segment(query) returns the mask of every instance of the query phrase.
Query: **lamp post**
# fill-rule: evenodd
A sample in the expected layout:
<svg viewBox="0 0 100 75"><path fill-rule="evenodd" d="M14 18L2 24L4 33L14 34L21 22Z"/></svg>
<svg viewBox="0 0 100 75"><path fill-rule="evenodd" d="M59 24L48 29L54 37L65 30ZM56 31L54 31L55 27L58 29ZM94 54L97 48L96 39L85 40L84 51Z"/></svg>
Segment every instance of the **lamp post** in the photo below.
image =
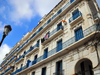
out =
<svg viewBox="0 0 100 75"><path fill-rule="evenodd" d="M12 29L10 25L6 25L4 28L3 36L1 42L0 43L0 47L4 39L9 33Z"/></svg>

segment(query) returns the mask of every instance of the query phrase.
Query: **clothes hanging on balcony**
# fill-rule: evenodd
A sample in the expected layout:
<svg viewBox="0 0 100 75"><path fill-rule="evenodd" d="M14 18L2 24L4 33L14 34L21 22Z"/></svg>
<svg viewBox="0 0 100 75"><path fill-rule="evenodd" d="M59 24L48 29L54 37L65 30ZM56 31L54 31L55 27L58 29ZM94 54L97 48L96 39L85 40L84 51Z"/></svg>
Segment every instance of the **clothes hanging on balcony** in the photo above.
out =
<svg viewBox="0 0 100 75"><path fill-rule="evenodd" d="M48 33L45 37L45 40L48 39L48 35L49 37Z"/></svg>
<svg viewBox="0 0 100 75"><path fill-rule="evenodd" d="M49 32L45 35L44 39L47 40L49 37Z"/></svg>

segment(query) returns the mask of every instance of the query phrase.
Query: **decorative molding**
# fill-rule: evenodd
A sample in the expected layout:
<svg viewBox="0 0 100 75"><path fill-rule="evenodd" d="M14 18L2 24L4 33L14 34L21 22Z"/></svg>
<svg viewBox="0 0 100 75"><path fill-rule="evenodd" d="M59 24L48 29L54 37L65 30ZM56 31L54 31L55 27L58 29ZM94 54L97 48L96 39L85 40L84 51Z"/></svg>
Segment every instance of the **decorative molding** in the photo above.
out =
<svg viewBox="0 0 100 75"><path fill-rule="evenodd" d="M87 18L89 19L90 17L92 20L92 14L88 13L90 14L87 14Z"/></svg>

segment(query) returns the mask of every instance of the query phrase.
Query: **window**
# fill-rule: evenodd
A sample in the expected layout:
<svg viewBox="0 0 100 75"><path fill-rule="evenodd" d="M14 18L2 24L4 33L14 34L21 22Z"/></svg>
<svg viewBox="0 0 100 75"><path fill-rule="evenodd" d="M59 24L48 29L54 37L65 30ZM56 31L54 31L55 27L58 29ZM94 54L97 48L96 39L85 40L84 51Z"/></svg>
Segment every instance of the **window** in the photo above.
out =
<svg viewBox="0 0 100 75"><path fill-rule="evenodd" d="M41 40L41 44L42 43L45 41L44 36Z"/></svg>
<svg viewBox="0 0 100 75"><path fill-rule="evenodd" d="M57 12L58 16L62 11L62 9L61 9Z"/></svg>
<svg viewBox="0 0 100 75"><path fill-rule="evenodd" d="M37 55L35 55L34 58L35 61L37 59Z"/></svg>
<svg viewBox="0 0 100 75"><path fill-rule="evenodd" d="M23 64L21 64L21 69L23 66Z"/></svg>
<svg viewBox="0 0 100 75"><path fill-rule="evenodd" d="M76 10L72 13L73 17L73 21L74 20L78 17L79 17L79 10L78 9Z"/></svg>
<svg viewBox="0 0 100 75"><path fill-rule="evenodd" d="M52 17L53 20L57 15L58 14L54 14Z"/></svg>
<svg viewBox="0 0 100 75"><path fill-rule="evenodd" d="M35 75L35 72L32 72L32 75Z"/></svg>
<svg viewBox="0 0 100 75"><path fill-rule="evenodd" d="M47 22L48 25L51 21L51 20L50 18Z"/></svg>
<svg viewBox="0 0 100 75"><path fill-rule="evenodd" d="M44 51L44 59L48 57L48 49L47 47Z"/></svg>
<svg viewBox="0 0 100 75"><path fill-rule="evenodd" d="M42 68L42 74L40 75L46 75L46 67Z"/></svg>
<svg viewBox="0 0 100 75"><path fill-rule="evenodd" d="M28 64L32 61L28 60L27 61L27 67L31 66Z"/></svg>
<svg viewBox="0 0 100 75"><path fill-rule="evenodd" d="M24 53L25 55L26 51L24 51Z"/></svg>
<svg viewBox="0 0 100 75"><path fill-rule="evenodd" d="M56 75L62 75L62 60L57 62L56 63Z"/></svg>
<svg viewBox="0 0 100 75"><path fill-rule="evenodd" d="M61 50L62 50L62 39L58 41L57 44L57 52Z"/></svg>
<svg viewBox="0 0 100 75"><path fill-rule="evenodd" d="M31 50L32 46L30 46L30 48Z"/></svg>
<svg viewBox="0 0 100 75"><path fill-rule="evenodd" d="M34 61L32 61L32 63L33 65L37 63L37 55L34 56Z"/></svg>
<svg viewBox="0 0 100 75"><path fill-rule="evenodd" d="M40 31L44 28L42 27L38 30Z"/></svg>
<svg viewBox="0 0 100 75"><path fill-rule="evenodd" d="M74 0L70 0L71 3L75 1Z"/></svg>
<svg viewBox="0 0 100 75"><path fill-rule="evenodd" d="M61 29L62 29L62 22L60 22L57 26L57 31Z"/></svg>
<svg viewBox="0 0 100 75"><path fill-rule="evenodd" d="M21 55L19 55L19 57L20 59Z"/></svg>
<svg viewBox="0 0 100 75"><path fill-rule="evenodd" d="M18 67L16 67L16 69L17 71Z"/></svg>
<svg viewBox="0 0 100 75"><path fill-rule="evenodd" d="M37 43L37 47L39 47L39 41L41 40L38 40Z"/></svg>
<svg viewBox="0 0 100 75"><path fill-rule="evenodd" d="M83 38L83 34L82 27L80 27L76 30L75 31L75 40L77 41L82 38Z"/></svg>

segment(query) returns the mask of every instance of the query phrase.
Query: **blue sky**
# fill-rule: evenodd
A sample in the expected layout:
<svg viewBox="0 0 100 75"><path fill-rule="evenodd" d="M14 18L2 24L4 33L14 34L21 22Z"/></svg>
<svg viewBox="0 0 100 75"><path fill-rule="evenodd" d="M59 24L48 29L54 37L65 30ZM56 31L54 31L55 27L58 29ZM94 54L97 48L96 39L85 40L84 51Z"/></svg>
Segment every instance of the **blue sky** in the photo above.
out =
<svg viewBox="0 0 100 75"><path fill-rule="evenodd" d="M2 39L3 31L5 25L9 25L10 24L12 28L12 30L9 34L5 39L3 42L1 47L0 48L0 64L2 60L3 57L4 59L5 54L9 52L14 45L23 37L23 35L30 31L35 27L36 27L39 21L39 19L40 21L42 17L53 9L53 8L57 3L61 1L62 0L0 0L0 39ZM97 0L97 1L100 6L100 0Z"/></svg>

